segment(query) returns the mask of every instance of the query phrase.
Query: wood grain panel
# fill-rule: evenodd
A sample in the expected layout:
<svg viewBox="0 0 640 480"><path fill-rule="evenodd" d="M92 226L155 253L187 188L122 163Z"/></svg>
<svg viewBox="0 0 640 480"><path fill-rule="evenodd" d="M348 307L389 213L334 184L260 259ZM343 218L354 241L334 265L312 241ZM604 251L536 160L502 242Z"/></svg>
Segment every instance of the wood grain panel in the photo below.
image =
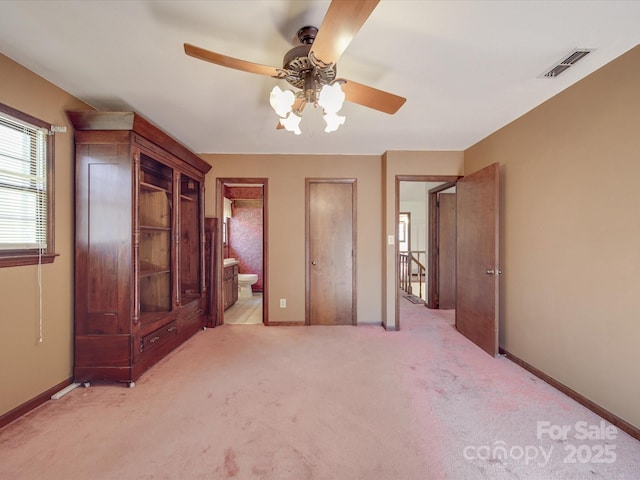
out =
<svg viewBox="0 0 640 480"><path fill-rule="evenodd" d="M332 0L326 13L317 35L312 46L312 52L318 60L327 64L336 63L344 51L378 4L380 0Z"/></svg>
<svg viewBox="0 0 640 480"><path fill-rule="evenodd" d="M110 367L125 367L129 365L131 352L130 339L129 335L99 335L95 336L84 336L76 337L76 344L75 367L89 367L93 366Z"/></svg>
<svg viewBox="0 0 640 480"><path fill-rule="evenodd" d="M493 164L458 181L457 186L457 219L456 326L458 330L492 356L498 355L498 276L496 272L498 268L498 243L499 205L498 201L499 169L498 164Z"/></svg>
<svg viewBox="0 0 640 480"><path fill-rule="evenodd" d="M438 271L438 308L443 309L451 309L455 308L455 293L456 279L455 274L456 252L456 198L454 193L440 193L438 197L439 198L438 221L438 256L439 260Z"/></svg>
<svg viewBox="0 0 640 480"><path fill-rule="evenodd" d="M308 291L308 323L314 325L352 325L355 321L354 251L355 247L354 236L354 184L350 182L310 181L307 186L308 210Z"/></svg>
<svg viewBox="0 0 640 480"><path fill-rule="evenodd" d="M117 282L123 273L128 277L130 265L130 218L122 216L122 210L127 211L127 206L131 200L131 184L126 180L129 175L128 146L123 144L103 145L98 144L87 147L83 172L88 180L84 185L82 195L87 207L77 218L78 253L81 257L78 265L82 272L75 287L82 289L81 295L83 311L77 312L86 316L86 322L81 326L87 334L97 333L112 334L122 333L127 328L128 318L128 282Z"/></svg>

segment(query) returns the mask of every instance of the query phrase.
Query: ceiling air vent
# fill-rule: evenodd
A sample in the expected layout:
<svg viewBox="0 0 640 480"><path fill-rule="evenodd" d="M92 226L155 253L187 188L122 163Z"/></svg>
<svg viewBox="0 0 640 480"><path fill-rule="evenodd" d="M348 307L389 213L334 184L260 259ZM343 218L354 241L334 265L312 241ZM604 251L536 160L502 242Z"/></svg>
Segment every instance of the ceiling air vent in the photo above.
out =
<svg viewBox="0 0 640 480"><path fill-rule="evenodd" d="M554 78L556 77L573 65L590 53L594 50L592 49L579 48L572 51L562 59L540 76L540 78Z"/></svg>

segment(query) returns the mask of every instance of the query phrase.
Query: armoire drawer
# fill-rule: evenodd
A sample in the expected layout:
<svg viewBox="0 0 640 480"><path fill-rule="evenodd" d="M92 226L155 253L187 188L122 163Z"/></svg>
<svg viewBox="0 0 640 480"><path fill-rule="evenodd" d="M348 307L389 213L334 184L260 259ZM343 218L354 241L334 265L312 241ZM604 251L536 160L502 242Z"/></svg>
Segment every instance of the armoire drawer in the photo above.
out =
<svg viewBox="0 0 640 480"><path fill-rule="evenodd" d="M177 334L178 329L177 322L175 320L170 323L141 338L139 348L140 353L147 352L159 346L171 341Z"/></svg>

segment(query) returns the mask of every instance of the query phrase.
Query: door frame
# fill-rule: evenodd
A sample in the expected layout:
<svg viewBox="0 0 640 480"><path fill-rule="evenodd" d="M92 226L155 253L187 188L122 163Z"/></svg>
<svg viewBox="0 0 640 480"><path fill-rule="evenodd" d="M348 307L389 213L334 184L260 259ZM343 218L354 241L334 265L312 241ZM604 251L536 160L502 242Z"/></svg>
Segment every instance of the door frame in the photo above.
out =
<svg viewBox="0 0 640 480"><path fill-rule="evenodd" d="M321 178L309 177L305 179L305 325L310 326L310 320L311 295L310 284L310 265L311 261L310 254L310 185L313 183L339 183L352 185L352 259L352 325L357 326L357 178Z"/></svg>
<svg viewBox="0 0 640 480"><path fill-rule="evenodd" d="M398 233L399 225L400 197L400 182L433 182L454 183L458 180L464 177L455 175L395 175L395 203L394 220L395 224L394 231ZM394 280L395 290L394 294L395 306L395 320L396 330L400 330L400 326L399 289L399 251L398 242L394 242L395 247L394 262Z"/></svg>
<svg viewBox="0 0 640 480"><path fill-rule="evenodd" d="M263 291L262 300L262 319L265 326L269 326L268 305L269 291L268 270L268 224L268 178L240 177L218 177L216 180L216 216L222 225L224 186L226 184L231 184L262 185L263 191L262 205L263 215L262 242L263 246L262 261ZM222 253L223 249L223 235L219 235L216 244L216 260L215 270L217 281L216 289L218 293L217 306L218 322L224 323L224 312L223 297L221 290L223 283L223 257Z"/></svg>

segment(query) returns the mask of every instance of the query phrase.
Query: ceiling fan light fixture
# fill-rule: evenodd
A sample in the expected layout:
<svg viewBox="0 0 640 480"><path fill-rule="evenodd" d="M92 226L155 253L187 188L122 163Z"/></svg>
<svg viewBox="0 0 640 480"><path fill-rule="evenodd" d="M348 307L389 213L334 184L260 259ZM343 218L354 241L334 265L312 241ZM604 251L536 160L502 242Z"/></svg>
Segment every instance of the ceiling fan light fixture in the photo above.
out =
<svg viewBox="0 0 640 480"><path fill-rule="evenodd" d="M312 103L323 108L326 125L325 132L329 133L335 131L345 123L346 117L337 114L342 107L345 99L345 94L342 90L340 80L325 85L317 78L309 74L305 79L306 88L296 94L289 90L283 90L275 85L270 94L270 104L280 117L280 123L287 131L291 131L298 135L302 134L299 128L302 110L307 103ZM295 108L297 96L306 100Z"/></svg>
<svg viewBox="0 0 640 480"><path fill-rule="evenodd" d="M292 112L285 118L281 118L280 121L281 125L288 131L294 132L294 134L299 135L302 133L299 127L300 122L302 118L294 113Z"/></svg>
<svg viewBox="0 0 640 480"><path fill-rule="evenodd" d="M336 114L342 107L346 96L342 90L339 81L332 84L327 84L322 87L318 96L318 103L324 110L326 114Z"/></svg>
<svg viewBox="0 0 640 480"><path fill-rule="evenodd" d="M270 93L270 103L280 120L278 127L301 135L299 127L302 112L307 104L323 107L325 120L327 124L327 132L334 131L345 122L345 117L337 114L345 100L389 114L395 114L406 101L403 97L355 82L344 79L338 79L336 65L343 53L379 3L379 0L332 0L319 28L309 25L302 27L297 34L300 44L288 50L283 57L282 67L275 67L242 60L185 43L184 50L187 55L221 66L250 73L269 76L279 80L285 80L296 90L292 91L284 91L275 86Z"/></svg>
<svg viewBox="0 0 640 480"><path fill-rule="evenodd" d="M337 113L331 112L327 112L323 117L326 123L325 132L330 133L336 131L339 127L345 123L346 117L344 116L337 115Z"/></svg>
<svg viewBox="0 0 640 480"><path fill-rule="evenodd" d="M295 96L293 92L289 90L282 90L276 85L272 90L270 94L270 103L275 112L281 117L284 118L292 111L292 108L295 101Z"/></svg>

